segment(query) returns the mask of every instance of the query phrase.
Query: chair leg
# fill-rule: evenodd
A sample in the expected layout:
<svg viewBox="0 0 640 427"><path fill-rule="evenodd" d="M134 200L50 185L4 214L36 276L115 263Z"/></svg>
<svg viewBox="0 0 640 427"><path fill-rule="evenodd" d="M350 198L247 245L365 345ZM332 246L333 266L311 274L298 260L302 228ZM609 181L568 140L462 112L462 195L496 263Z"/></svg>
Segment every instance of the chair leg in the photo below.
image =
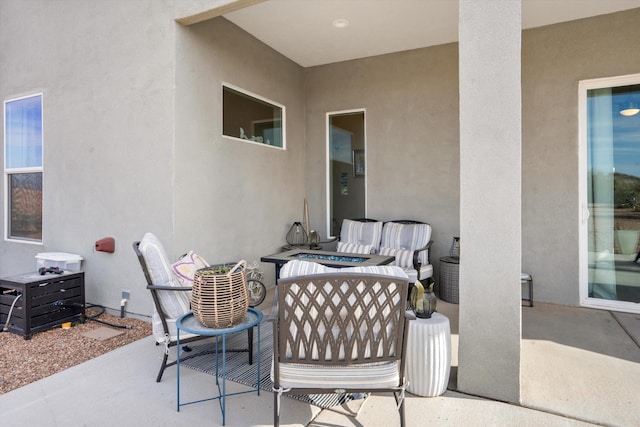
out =
<svg viewBox="0 0 640 427"><path fill-rule="evenodd" d="M247 329L248 341L248 355L249 365L253 365L253 331L254 327Z"/></svg>
<svg viewBox="0 0 640 427"><path fill-rule="evenodd" d="M528 299L522 297L522 301L527 301L527 306L529 307L533 307L533 280L531 275L528 275L526 279L521 279L521 285L526 283L528 287Z"/></svg>
<svg viewBox="0 0 640 427"><path fill-rule="evenodd" d="M159 372L157 376L156 382L160 382L167 364L168 355L165 351L163 359Z"/></svg>
<svg viewBox="0 0 640 427"><path fill-rule="evenodd" d="M279 407L278 409L279 403L279 399L278 392L273 392L274 397L274 401L273 405L274 409L274 421L273 423L274 427L279 427Z"/></svg>
<svg viewBox="0 0 640 427"><path fill-rule="evenodd" d="M401 401L398 409L400 418L400 423L401 427L403 427L406 425L405 422L405 399L401 399L403 400Z"/></svg>

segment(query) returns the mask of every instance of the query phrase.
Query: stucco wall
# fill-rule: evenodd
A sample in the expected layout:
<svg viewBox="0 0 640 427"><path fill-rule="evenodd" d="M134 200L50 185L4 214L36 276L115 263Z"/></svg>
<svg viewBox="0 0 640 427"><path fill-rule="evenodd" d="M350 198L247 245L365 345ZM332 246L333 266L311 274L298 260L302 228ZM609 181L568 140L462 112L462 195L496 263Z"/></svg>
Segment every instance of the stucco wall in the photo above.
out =
<svg viewBox="0 0 640 427"><path fill-rule="evenodd" d="M242 259L251 261L278 250L285 242L286 233L293 222L301 220L303 211L305 166L304 99L304 74L302 68L276 52L223 18L218 18L187 27L180 27L177 35L175 181L174 225L176 247L198 251L211 263ZM222 82L231 84L281 104L286 107L286 150L222 137ZM264 264L265 275L270 284L274 282L273 264Z"/></svg>
<svg viewBox="0 0 640 427"><path fill-rule="evenodd" d="M1 1L0 6L0 99L43 91L44 188L43 193L43 245L37 245L0 241L0 276L35 270L35 255L40 252L71 252L84 256L87 301L118 308L122 290L131 289L132 297L127 309L135 313L150 314L150 303L141 272L131 248L132 241L141 238L144 231L153 229L172 251L171 233L172 221L174 39L173 5L168 1L151 0L96 2L67 0L63 2L35 1ZM116 237L116 251L112 254L93 252L94 241L105 236Z"/></svg>

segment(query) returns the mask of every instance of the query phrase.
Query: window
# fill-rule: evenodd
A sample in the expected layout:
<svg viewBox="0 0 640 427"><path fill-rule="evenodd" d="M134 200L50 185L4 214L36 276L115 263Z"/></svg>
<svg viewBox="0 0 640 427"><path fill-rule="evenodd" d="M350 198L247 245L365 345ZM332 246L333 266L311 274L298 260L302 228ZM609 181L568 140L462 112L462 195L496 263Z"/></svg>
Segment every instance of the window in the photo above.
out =
<svg viewBox="0 0 640 427"><path fill-rule="evenodd" d="M43 145L42 134L42 94L4 101L4 106L5 176L5 237L11 239L38 242L42 241L42 149Z"/></svg>
<svg viewBox="0 0 640 427"><path fill-rule="evenodd" d="M277 103L228 85L223 85L223 135L232 138L285 149L285 108Z"/></svg>

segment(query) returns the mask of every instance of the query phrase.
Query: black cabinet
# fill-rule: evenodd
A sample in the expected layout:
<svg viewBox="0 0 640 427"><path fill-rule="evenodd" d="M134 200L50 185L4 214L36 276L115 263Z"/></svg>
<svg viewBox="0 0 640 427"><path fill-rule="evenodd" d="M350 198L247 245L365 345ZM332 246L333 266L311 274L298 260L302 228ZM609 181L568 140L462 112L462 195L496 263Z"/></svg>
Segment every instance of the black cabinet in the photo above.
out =
<svg viewBox="0 0 640 427"><path fill-rule="evenodd" d="M78 320L84 321L85 294L84 289L84 272L66 272L62 274L51 274L41 275L37 272L22 274L8 277L0 278L0 325L4 327L9 316L9 325L8 330L22 335L26 339L30 339L32 333L48 329L69 322Z"/></svg>

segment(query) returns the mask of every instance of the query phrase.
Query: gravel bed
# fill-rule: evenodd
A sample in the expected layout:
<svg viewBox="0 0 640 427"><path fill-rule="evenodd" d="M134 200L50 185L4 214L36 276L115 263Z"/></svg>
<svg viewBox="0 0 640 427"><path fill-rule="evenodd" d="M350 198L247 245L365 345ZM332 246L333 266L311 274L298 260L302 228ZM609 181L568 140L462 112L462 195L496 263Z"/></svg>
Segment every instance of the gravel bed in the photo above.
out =
<svg viewBox="0 0 640 427"><path fill-rule="evenodd" d="M142 320L131 318L120 318L103 312L97 319L111 324L131 327L131 329L124 329L116 328L88 319L84 324L78 323L73 327L66 329L59 327L33 334L31 340L26 340L20 335L9 332L0 332L0 395L59 372L88 360L145 337L151 335L151 323ZM125 333L102 341L80 335L101 327L112 328ZM91 309L86 309L87 316L96 316L98 312Z"/></svg>

